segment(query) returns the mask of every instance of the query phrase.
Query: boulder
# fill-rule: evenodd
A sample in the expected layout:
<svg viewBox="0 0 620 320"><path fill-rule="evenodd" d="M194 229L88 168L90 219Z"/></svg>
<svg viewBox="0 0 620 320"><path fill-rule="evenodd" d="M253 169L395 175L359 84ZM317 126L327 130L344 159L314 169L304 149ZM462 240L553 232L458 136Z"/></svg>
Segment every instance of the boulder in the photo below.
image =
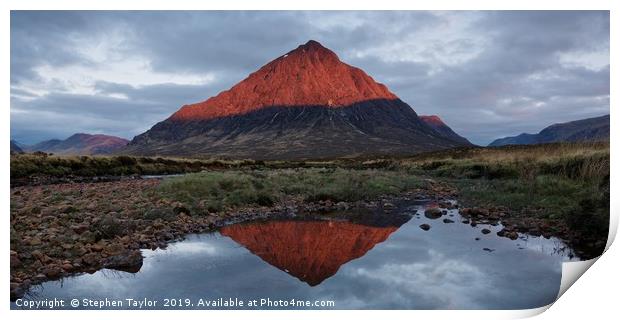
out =
<svg viewBox="0 0 620 320"><path fill-rule="evenodd" d="M142 266L143 262L143 258L141 252L138 250L128 250L120 254L106 258L103 263L103 267L122 271L134 273L139 271Z"/></svg>
<svg viewBox="0 0 620 320"><path fill-rule="evenodd" d="M426 209L424 214L426 218L432 219L436 219L440 218L443 214L441 210L439 208L435 207L431 207Z"/></svg>

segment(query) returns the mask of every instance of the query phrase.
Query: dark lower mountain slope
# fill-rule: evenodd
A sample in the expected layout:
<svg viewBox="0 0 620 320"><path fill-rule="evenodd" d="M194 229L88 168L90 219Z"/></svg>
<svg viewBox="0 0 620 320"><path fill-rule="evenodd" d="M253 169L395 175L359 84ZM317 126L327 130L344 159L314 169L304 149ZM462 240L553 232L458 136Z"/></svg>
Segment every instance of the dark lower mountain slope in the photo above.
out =
<svg viewBox="0 0 620 320"><path fill-rule="evenodd" d="M600 141L609 140L610 134L610 115L591 118L569 122L556 124L550 126L542 130L537 134L529 134L525 133L512 137L507 137L495 140L489 146L517 145L520 144L535 144L559 142L573 142Z"/></svg>
<svg viewBox="0 0 620 320"><path fill-rule="evenodd" d="M122 152L147 155L214 155L235 158L274 159L300 159L345 157L371 155L413 154L428 150L442 149L466 145L461 141L456 141L445 138L422 122L408 105L399 100L372 100L353 104L347 107L331 108L318 106L292 107L270 107L244 114L205 120L188 121L182 120L167 120L159 123L150 130L136 137Z"/></svg>

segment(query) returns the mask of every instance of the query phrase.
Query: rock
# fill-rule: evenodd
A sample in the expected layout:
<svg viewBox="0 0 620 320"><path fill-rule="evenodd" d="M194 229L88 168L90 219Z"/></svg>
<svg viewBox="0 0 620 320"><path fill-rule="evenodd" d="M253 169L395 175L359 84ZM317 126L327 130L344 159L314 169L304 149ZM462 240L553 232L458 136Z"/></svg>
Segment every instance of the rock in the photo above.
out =
<svg viewBox="0 0 620 320"><path fill-rule="evenodd" d="M172 221L176 220L177 216L177 215L173 210L160 208L153 208L145 213L144 215L144 219L147 220L154 220L161 219L165 221Z"/></svg>
<svg viewBox="0 0 620 320"><path fill-rule="evenodd" d="M40 260L43 255L43 253L39 250L35 250L31 252L31 256L35 258Z"/></svg>
<svg viewBox="0 0 620 320"><path fill-rule="evenodd" d="M120 243L112 243L104 247L104 252L110 255L114 255L119 253L123 251L124 250L124 246Z"/></svg>
<svg viewBox="0 0 620 320"><path fill-rule="evenodd" d="M32 247L33 246L41 245L42 241L41 240L39 237L34 237L30 239L29 243Z"/></svg>
<svg viewBox="0 0 620 320"><path fill-rule="evenodd" d="M72 225L71 228L75 233L80 234L81 234L89 230L90 226L86 224L74 224L76 225Z"/></svg>
<svg viewBox="0 0 620 320"><path fill-rule="evenodd" d="M480 239L481 238L477 237L476 236L475 241L479 241Z"/></svg>
<svg viewBox="0 0 620 320"><path fill-rule="evenodd" d="M100 256L94 253L90 253L85 255L82 258L83 263L89 266L96 266L100 264L99 257Z"/></svg>
<svg viewBox="0 0 620 320"><path fill-rule="evenodd" d="M128 250L120 254L106 258L103 263L103 267L111 269L135 273L141 269L143 262L143 258L139 250Z"/></svg>
<svg viewBox="0 0 620 320"><path fill-rule="evenodd" d="M492 231L490 230L485 228L480 231L484 234L488 234Z"/></svg>
<svg viewBox="0 0 620 320"><path fill-rule="evenodd" d="M101 243L97 243L90 246L91 250L96 252L100 252L104 249L104 245L100 244Z"/></svg>
<svg viewBox="0 0 620 320"><path fill-rule="evenodd" d="M431 207L431 208L426 209L424 214L426 218L432 219L436 219L440 218L443 214L441 210L439 208L435 207Z"/></svg>
<svg viewBox="0 0 620 320"><path fill-rule="evenodd" d="M484 251L491 252L496 251L493 249L487 248L483 248Z"/></svg>
<svg viewBox="0 0 620 320"><path fill-rule="evenodd" d="M35 274L34 279L38 281L42 281L47 279L47 276L45 274L41 274L41 273L36 275Z"/></svg>
<svg viewBox="0 0 620 320"><path fill-rule="evenodd" d="M510 239L513 240L519 239L518 238L518 234L515 232L507 232L505 236Z"/></svg>
<svg viewBox="0 0 620 320"><path fill-rule="evenodd" d="M42 259L40 261L45 264L48 264L52 262L54 260L47 255L43 255Z"/></svg>
<svg viewBox="0 0 620 320"><path fill-rule="evenodd" d="M427 231L431 228L430 225L426 224L423 224L419 226L422 230Z"/></svg>
<svg viewBox="0 0 620 320"><path fill-rule="evenodd" d="M440 208L450 209L454 209L455 207L451 202L447 201L443 201L438 204Z"/></svg>
<svg viewBox="0 0 620 320"><path fill-rule="evenodd" d="M16 283L11 283L10 290L10 297L11 301L21 298L24 295L25 291L23 287Z"/></svg>
<svg viewBox="0 0 620 320"><path fill-rule="evenodd" d="M10 259L10 268L16 268L22 265L22 263L20 259L18 258L17 254L11 254Z"/></svg>
<svg viewBox="0 0 620 320"><path fill-rule="evenodd" d="M80 241L86 243L93 243L97 241L98 239L98 235L94 232L88 231L88 230L84 232L83 232L80 237Z"/></svg>
<svg viewBox="0 0 620 320"><path fill-rule="evenodd" d="M111 239L117 236L123 236L126 230L126 225L124 222L117 218L118 213L114 212L110 212L109 214L104 217L98 222L94 226L97 231L101 233L102 237L107 239Z"/></svg>
<svg viewBox="0 0 620 320"><path fill-rule="evenodd" d="M180 206L176 206L173 210L174 213L178 215L182 213L188 216L191 216L191 213L189 209L184 206L178 205Z"/></svg>
<svg viewBox="0 0 620 320"><path fill-rule="evenodd" d="M454 223L454 221L450 219L443 219L443 222L446 223Z"/></svg>
<svg viewBox="0 0 620 320"><path fill-rule="evenodd" d="M56 266L51 266L45 270L44 273L48 278L55 278L59 277L62 273L62 269L61 269Z"/></svg>
<svg viewBox="0 0 620 320"><path fill-rule="evenodd" d="M66 205L68 206L64 206L60 208L59 207L59 211L63 213L72 213L77 211L79 210L70 205Z"/></svg>
<svg viewBox="0 0 620 320"><path fill-rule="evenodd" d="M514 240L518 239L518 233L514 231L512 231L512 228L508 228L508 227L503 229L498 232L497 233L498 236L503 237L510 238L508 239Z"/></svg>
<svg viewBox="0 0 620 320"><path fill-rule="evenodd" d="M542 235L542 233L538 228L534 228L529 231L529 234L535 237L538 237Z"/></svg>
<svg viewBox="0 0 620 320"><path fill-rule="evenodd" d="M161 235L162 238L167 241L174 239L174 235L172 233L168 232L162 232Z"/></svg>

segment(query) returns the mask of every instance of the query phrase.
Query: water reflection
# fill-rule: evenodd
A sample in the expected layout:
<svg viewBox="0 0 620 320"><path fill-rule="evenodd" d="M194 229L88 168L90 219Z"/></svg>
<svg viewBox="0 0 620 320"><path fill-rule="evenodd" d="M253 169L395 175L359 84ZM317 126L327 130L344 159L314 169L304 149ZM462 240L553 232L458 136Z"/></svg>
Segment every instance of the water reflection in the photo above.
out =
<svg viewBox="0 0 620 320"><path fill-rule="evenodd" d="M445 215L458 223L444 223L442 219L429 219L424 216L425 206L415 205L387 214L333 214L321 217L298 217L286 220L253 222L228 226L215 233L188 236L186 240L172 244L165 250L143 251L144 263L140 271L134 274L106 270L42 284L31 291L28 296L32 298L64 298L123 299L127 297L157 299L176 297L195 299L237 298L246 300L266 298L275 299L333 300L337 309L516 309L540 307L553 301L558 293L561 277L561 263L572 259L571 252L560 239L522 236L515 241L495 235L503 226L482 225L474 226L457 222L462 219L457 210L449 210ZM419 224L428 224L430 228L427 232L419 228ZM483 234L481 229L490 229L491 233Z"/></svg>
<svg viewBox="0 0 620 320"><path fill-rule="evenodd" d="M274 221L233 225L222 228L220 234L229 237L271 265L295 277L311 286L315 286L337 273L340 266L352 260L363 256L377 244L383 242L400 226L377 227L343 221L294 221Z"/></svg>

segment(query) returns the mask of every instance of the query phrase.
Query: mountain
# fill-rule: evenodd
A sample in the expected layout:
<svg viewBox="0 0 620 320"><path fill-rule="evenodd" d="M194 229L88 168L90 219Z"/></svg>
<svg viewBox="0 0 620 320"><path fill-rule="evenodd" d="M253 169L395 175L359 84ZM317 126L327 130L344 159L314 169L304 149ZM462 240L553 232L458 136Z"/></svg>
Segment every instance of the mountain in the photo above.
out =
<svg viewBox="0 0 620 320"><path fill-rule="evenodd" d="M595 141L600 141L609 140L610 136L610 115L603 116L563 123L555 124L547 127L536 134L530 134L524 133L517 136L501 138L492 142L489 146L497 146L523 144L535 144L559 142L572 142Z"/></svg>
<svg viewBox="0 0 620 320"><path fill-rule="evenodd" d="M125 139L113 136L98 134L90 135L92 134L77 133L64 140L54 139L41 142L31 146L26 147L26 150L31 152L36 151L40 151L58 154L84 155L105 154L110 154L125 146L129 141Z"/></svg>
<svg viewBox="0 0 620 320"><path fill-rule="evenodd" d="M46 140L30 146L24 146L25 150L30 151L37 151L50 152L54 149L56 145L60 144L64 140L56 139L49 139L51 140Z"/></svg>
<svg viewBox="0 0 620 320"><path fill-rule="evenodd" d="M15 140L10 140L10 152L11 154L16 153L22 153L23 151L22 149Z"/></svg>
<svg viewBox="0 0 620 320"><path fill-rule="evenodd" d="M202 102L184 106L165 120L155 125L148 131L135 137L120 153L143 155L195 155L263 159L298 159L344 157L364 155L412 154L424 151L449 148L466 145L463 141L446 138L425 124L410 106L403 102L384 85L376 82L362 70L342 62L334 52L311 40L265 65L231 88Z"/></svg>
<svg viewBox="0 0 620 320"><path fill-rule="evenodd" d="M352 260L363 256L377 244L386 240L400 226L388 226L380 227L370 226L343 221L269 221L260 223L236 224L223 227L219 232L223 235L229 237L271 265L295 277L311 286L316 286L326 279L336 274L340 266Z"/></svg>
<svg viewBox="0 0 620 320"><path fill-rule="evenodd" d="M459 135L455 132L447 125L436 115L423 115L419 116L421 120L432 128L436 131L442 136L451 140L460 141L464 144L471 144L467 139Z"/></svg>

